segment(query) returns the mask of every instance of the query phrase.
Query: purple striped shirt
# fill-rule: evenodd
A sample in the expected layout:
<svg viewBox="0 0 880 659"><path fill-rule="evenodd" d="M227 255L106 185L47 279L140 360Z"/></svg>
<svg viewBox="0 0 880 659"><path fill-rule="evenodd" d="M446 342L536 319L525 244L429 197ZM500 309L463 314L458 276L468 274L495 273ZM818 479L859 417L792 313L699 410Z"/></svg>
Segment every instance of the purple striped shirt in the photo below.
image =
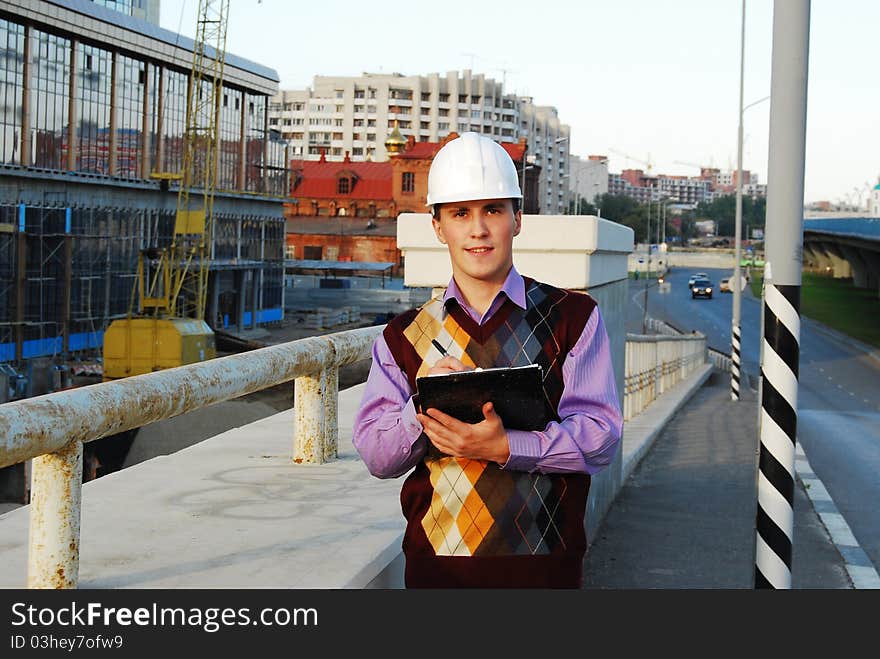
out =
<svg viewBox="0 0 880 659"><path fill-rule="evenodd" d="M608 336L597 305L563 365L563 391L558 408L559 422L550 422L543 431L507 430L511 457L501 468L522 471L596 473L612 462L620 440L623 422L612 366ZM371 473L380 478L392 478L406 473L423 458L428 442L418 421L408 380L397 364L384 338L381 334L373 345L371 367L359 409L355 417L353 443ZM522 308L526 308L525 284L521 275L512 267L501 289L483 317L468 306L453 279L444 294L444 301L454 297L473 319L482 325L495 314L507 298Z"/></svg>

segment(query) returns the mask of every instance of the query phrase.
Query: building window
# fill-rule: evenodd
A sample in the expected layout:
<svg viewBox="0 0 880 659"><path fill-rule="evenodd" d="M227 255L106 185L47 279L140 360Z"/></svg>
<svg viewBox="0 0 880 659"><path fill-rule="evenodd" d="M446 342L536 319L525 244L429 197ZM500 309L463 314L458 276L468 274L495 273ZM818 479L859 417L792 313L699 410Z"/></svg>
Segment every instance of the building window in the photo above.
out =
<svg viewBox="0 0 880 659"><path fill-rule="evenodd" d="M415 190L415 177L413 172L402 172L402 193L413 193Z"/></svg>
<svg viewBox="0 0 880 659"><path fill-rule="evenodd" d="M350 190L350 179L347 177L343 177L338 179L337 184L337 194L349 194Z"/></svg>
<svg viewBox="0 0 880 659"><path fill-rule="evenodd" d="M303 248L303 256L304 260L322 260L322 246L305 245Z"/></svg>

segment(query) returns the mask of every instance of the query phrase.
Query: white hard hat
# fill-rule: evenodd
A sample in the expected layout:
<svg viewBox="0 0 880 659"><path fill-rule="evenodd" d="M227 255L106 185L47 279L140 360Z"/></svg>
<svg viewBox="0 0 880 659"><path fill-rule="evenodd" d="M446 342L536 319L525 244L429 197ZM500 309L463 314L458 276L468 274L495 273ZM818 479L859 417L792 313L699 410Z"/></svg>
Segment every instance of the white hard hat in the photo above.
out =
<svg viewBox="0 0 880 659"><path fill-rule="evenodd" d="M515 165L507 151L498 143L475 132L465 132L442 147L435 156L430 168L428 178L427 206L444 203L488 199L522 198Z"/></svg>

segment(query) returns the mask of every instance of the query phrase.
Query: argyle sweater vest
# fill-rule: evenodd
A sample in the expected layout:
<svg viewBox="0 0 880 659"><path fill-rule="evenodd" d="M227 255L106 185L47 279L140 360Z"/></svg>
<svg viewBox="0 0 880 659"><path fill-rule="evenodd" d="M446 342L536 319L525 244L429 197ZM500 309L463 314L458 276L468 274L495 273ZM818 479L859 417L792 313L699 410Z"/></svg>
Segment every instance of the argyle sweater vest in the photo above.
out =
<svg viewBox="0 0 880 659"><path fill-rule="evenodd" d="M584 519L590 479L586 474L533 473L504 470L494 462L456 458L442 454L428 441L428 453L405 480L400 499L407 524L403 543L407 587L550 587L579 588L586 542ZM431 340L436 340L466 365L485 368L540 364L543 370L546 419L559 420L557 409L563 390L562 366L567 355L580 336L597 303L588 295L560 289L525 278L527 306L524 310L509 300L481 327L453 300L432 299L421 307L394 317L383 333L396 362L407 377L412 392L416 391L415 379L423 375L442 356Z"/></svg>

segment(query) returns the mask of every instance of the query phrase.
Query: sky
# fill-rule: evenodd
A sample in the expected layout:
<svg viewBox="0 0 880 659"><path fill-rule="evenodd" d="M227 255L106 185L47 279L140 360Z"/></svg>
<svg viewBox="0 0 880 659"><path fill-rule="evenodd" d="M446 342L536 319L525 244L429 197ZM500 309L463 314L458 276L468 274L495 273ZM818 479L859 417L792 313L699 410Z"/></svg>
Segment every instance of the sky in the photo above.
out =
<svg viewBox="0 0 880 659"><path fill-rule="evenodd" d="M608 155L610 172L652 165L652 173L698 175L700 165L733 170L737 167L742 0L543 0L539 2L484 0L467 4L414 2L395 5L339 0L303 3L286 0L231 0L226 51L275 69L282 89L312 88L314 76L360 76L363 72L420 75L468 69L503 82L507 92L531 96L536 104L554 106L571 131L571 153L585 157L591 154ZM812 0L811 11L804 202L867 203L867 190L880 182L880 37L880 0ZM773 0L746 0L745 72L743 90L743 166L767 183L772 47ZM161 27L192 37L195 33L198 0L161 0Z"/></svg>

